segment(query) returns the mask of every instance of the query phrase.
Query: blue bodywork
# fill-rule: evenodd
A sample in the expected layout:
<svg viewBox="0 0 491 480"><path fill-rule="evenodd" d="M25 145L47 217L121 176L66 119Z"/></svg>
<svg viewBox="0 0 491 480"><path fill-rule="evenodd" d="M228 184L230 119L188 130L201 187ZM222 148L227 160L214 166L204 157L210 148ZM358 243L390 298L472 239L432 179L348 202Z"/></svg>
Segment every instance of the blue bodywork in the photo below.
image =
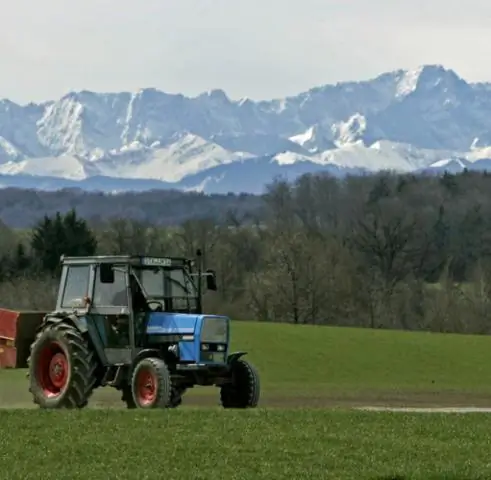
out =
<svg viewBox="0 0 491 480"><path fill-rule="evenodd" d="M204 318L222 318L228 321L228 317L216 315L194 314L186 314L159 312L153 312L149 314L146 331L147 335L166 335L173 336L178 335L183 337L179 344L179 351L180 361L185 362L218 364L215 362L204 362L200 361L201 347L201 331ZM219 364L226 363L229 347L230 331L227 327L227 334L225 352L225 358L224 362Z"/></svg>

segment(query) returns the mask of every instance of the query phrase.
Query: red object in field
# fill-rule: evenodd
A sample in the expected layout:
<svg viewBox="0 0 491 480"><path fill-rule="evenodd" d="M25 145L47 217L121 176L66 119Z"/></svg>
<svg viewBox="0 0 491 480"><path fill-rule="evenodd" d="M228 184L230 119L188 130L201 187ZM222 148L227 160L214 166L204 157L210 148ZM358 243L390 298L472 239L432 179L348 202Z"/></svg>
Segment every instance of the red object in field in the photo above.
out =
<svg viewBox="0 0 491 480"><path fill-rule="evenodd" d="M0 368L16 368L16 349L17 348L3 345L0 340Z"/></svg>
<svg viewBox="0 0 491 480"><path fill-rule="evenodd" d="M37 328L44 317L45 313L41 312L14 311L0 308L0 368L23 368L27 367L27 359L29 355L30 346L35 337Z"/></svg>
<svg viewBox="0 0 491 480"><path fill-rule="evenodd" d="M19 312L4 309L0 309L0 338L15 340L17 329L17 320L19 316Z"/></svg>
<svg viewBox="0 0 491 480"><path fill-rule="evenodd" d="M0 310L0 368L15 368L16 364L16 355L15 340L18 312L7 310Z"/></svg>

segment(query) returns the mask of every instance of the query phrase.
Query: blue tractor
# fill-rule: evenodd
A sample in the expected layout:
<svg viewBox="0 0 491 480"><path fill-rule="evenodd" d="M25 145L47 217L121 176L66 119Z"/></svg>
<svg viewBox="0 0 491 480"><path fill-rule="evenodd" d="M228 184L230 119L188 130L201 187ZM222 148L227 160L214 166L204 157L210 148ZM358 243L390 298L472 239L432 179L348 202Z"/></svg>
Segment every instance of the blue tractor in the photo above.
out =
<svg viewBox="0 0 491 480"><path fill-rule="evenodd" d="M130 408L174 408L181 404L184 391L197 385L219 387L221 404L225 408L253 408L259 404L260 384L257 370L243 358L246 352L230 352L230 319L225 316L202 313L202 279L209 290L217 291L215 272L211 270L203 271L201 265L201 255L199 251L197 261L182 258L127 256L62 257L62 270L56 309L43 317L31 345L28 363L29 390L36 404L43 408L84 408L97 387L111 386L121 391L122 401Z"/></svg>

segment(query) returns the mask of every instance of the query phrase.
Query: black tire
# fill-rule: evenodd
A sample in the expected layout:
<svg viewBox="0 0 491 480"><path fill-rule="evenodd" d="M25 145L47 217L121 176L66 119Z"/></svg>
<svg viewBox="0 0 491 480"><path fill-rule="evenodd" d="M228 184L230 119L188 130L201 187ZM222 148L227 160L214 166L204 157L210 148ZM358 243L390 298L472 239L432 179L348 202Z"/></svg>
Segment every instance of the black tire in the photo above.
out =
<svg viewBox="0 0 491 480"><path fill-rule="evenodd" d="M168 408L171 402L172 386L170 373L166 364L161 358L151 357L142 360L136 365L133 371L131 383L132 395L136 408Z"/></svg>
<svg viewBox="0 0 491 480"><path fill-rule="evenodd" d="M98 365L96 357L87 340L73 324L63 321L56 323L48 323L38 334L31 347L28 365L29 390L33 397L34 403L45 409L76 408L84 408L88 403L90 397L95 389L97 378L96 374Z"/></svg>
<svg viewBox="0 0 491 480"><path fill-rule="evenodd" d="M240 409L257 407L260 396L260 382L258 372L250 363L243 359L239 359L234 362L231 367L232 382L221 387L220 392L220 397L221 403L224 408L236 408Z"/></svg>
<svg viewBox="0 0 491 480"><path fill-rule="evenodd" d="M182 397L184 394L186 390L185 388L179 388L173 387L172 389L170 402L169 403L169 408L175 408L179 407L182 403Z"/></svg>

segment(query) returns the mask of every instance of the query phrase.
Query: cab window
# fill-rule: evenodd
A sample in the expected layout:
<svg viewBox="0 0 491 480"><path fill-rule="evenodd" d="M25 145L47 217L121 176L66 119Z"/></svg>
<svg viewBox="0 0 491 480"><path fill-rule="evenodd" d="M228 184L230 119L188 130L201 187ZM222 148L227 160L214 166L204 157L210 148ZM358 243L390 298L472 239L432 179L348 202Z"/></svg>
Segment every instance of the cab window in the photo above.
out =
<svg viewBox="0 0 491 480"><path fill-rule="evenodd" d="M90 266L85 265L67 266L67 274L61 306L67 308L75 308L84 306L84 298L88 293L90 270Z"/></svg>
<svg viewBox="0 0 491 480"><path fill-rule="evenodd" d="M103 283L100 281L99 268L101 267L97 267L95 278L94 294L93 299L93 305L96 307L127 307L129 305L125 273L121 271L115 265L114 276L114 283Z"/></svg>

